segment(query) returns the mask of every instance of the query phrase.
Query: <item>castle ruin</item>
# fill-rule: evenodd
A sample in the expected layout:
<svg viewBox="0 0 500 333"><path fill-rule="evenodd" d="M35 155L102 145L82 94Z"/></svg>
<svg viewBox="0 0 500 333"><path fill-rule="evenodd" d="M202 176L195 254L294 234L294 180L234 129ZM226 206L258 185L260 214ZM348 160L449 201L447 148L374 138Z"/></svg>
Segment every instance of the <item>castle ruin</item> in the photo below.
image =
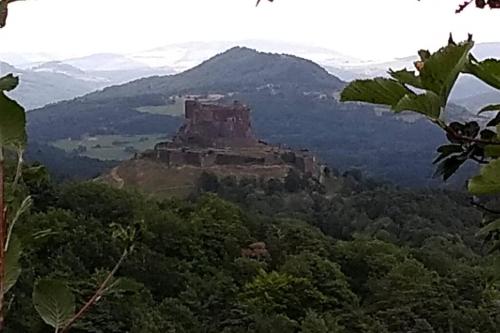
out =
<svg viewBox="0 0 500 333"><path fill-rule="evenodd" d="M250 116L250 109L246 106L235 102L231 105L211 104L203 103L193 100L187 100L185 104L185 122L174 137L172 141L159 143L153 149L140 154L138 158L152 159L173 168L187 166L201 168L213 168L236 167L242 169L253 170L269 168L279 168L283 170L285 176L289 169L294 169L305 175L315 178L320 180L324 167L318 163L315 156L306 150L295 150L267 144L257 140L252 131Z"/></svg>

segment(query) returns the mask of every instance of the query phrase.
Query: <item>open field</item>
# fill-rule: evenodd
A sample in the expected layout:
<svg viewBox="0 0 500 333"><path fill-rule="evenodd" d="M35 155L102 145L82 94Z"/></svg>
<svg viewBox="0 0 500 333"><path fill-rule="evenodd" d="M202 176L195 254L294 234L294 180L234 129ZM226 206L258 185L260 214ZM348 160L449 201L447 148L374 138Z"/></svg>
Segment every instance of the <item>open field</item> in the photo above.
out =
<svg viewBox="0 0 500 333"><path fill-rule="evenodd" d="M174 104L171 104L159 106L145 106L136 108L136 110L140 112L154 114L163 115L178 116L180 117L184 115L184 106L185 98L177 98Z"/></svg>
<svg viewBox="0 0 500 333"><path fill-rule="evenodd" d="M107 135L84 137L79 140L69 139L58 140L52 143L52 145L65 151L78 153L78 155L103 160L126 160L132 158L136 152L141 152L148 149L152 149L156 143L168 140L164 134L151 134L147 135L135 135L131 136L119 135Z"/></svg>
<svg viewBox="0 0 500 333"><path fill-rule="evenodd" d="M224 97L224 95L216 94L209 95L195 95L170 97L175 101L171 104L169 104L158 106L144 106L136 108L137 111L140 112L161 115L166 115L184 117L185 109L185 101L191 99L195 98L201 102L209 103L218 101Z"/></svg>

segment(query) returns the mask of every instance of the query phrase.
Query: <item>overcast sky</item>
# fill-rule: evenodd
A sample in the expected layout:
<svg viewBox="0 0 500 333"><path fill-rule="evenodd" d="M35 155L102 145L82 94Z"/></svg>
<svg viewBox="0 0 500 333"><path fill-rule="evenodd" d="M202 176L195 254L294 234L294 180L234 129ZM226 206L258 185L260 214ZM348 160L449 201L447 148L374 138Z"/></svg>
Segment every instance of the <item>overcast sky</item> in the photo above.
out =
<svg viewBox="0 0 500 333"><path fill-rule="evenodd" d="M142 50L173 43L193 41L260 39L286 41L325 47L363 59L413 55L418 48L437 48L446 42L449 32L453 32L458 39L465 38L467 32L473 33L477 42L500 42L498 30L500 19L500 10L478 10L472 7L458 16L453 13L460 0L337 0L276 0L271 4L264 0L259 7L255 9L255 0L28 0L10 4L10 15L7 27L0 30L0 52L47 52L62 56L71 56L102 52L112 52L123 53Z"/></svg>

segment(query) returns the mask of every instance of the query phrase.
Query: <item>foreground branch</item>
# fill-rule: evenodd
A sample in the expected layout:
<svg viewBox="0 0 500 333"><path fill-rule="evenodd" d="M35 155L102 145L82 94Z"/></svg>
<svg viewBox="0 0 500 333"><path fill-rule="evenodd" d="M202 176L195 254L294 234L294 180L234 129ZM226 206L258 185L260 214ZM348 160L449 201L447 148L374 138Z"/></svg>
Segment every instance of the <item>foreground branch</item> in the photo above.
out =
<svg viewBox="0 0 500 333"><path fill-rule="evenodd" d="M128 250L125 250L117 263L113 269L102 283L94 294L75 315L72 317L61 331L61 333L65 333L69 331L69 330L93 305L98 302L106 290L109 284L116 273L126 258L129 252Z"/></svg>
<svg viewBox="0 0 500 333"><path fill-rule="evenodd" d="M5 269L5 236L7 227L6 218L5 193L5 188L4 179L5 175L3 149L0 145L0 331L2 331L4 327L4 309Z"/></svg>

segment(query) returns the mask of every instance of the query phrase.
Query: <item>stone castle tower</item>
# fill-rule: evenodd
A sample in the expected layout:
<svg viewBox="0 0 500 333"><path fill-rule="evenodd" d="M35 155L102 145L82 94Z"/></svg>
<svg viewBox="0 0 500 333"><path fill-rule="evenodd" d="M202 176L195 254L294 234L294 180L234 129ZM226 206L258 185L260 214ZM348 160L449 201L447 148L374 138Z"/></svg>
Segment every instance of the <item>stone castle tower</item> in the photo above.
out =
<svg viewBox="0 0 500 333"><path fill-rule="evenodd" d="M207 104L192 100L185 101L185 123L179 130L174 139L174 144L179 145L187 145L191 146L220 148L231 147L249 147L257 145L258 141L255 137L252 131L250 116L250 109L246 106L236 102L232 105L228 106L217 104Z"/></svg>

